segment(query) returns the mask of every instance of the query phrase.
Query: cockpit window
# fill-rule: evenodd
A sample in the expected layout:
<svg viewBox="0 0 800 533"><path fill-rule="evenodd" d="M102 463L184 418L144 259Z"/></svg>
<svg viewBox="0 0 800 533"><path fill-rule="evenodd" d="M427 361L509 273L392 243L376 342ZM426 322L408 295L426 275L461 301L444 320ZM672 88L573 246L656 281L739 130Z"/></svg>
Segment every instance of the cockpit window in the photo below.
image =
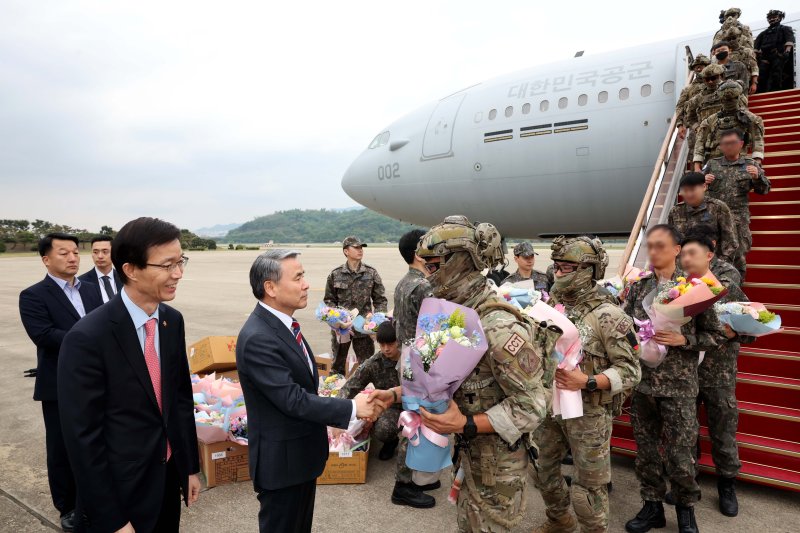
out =
<svg viewBox="0 0 800 533"><path fill-rule="evenodd" d="M390 136L390 132L386 131L381 133L376 136L370 144L368 149L374 149L384 145L388 144Z"/></svg>

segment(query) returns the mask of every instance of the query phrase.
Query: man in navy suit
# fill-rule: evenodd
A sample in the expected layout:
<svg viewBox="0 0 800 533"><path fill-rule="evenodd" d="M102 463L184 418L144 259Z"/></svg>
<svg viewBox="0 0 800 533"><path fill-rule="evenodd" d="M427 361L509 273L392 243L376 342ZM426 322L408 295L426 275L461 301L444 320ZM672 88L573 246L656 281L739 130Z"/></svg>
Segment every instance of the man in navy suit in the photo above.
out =
<svg viewBox="0 0 800 533"><path fill-rule="evenodd" d="M75 528L93 532L178 533L181 513L181 493L188 506L196 501L200 490L198 449L194 419L192 391L186 351L183 316L164 302L173 300L188 259L182 254L179 229L169 222L143 216L126 224L117 234L111 258L123 283L121 293L76 325L64 338L59 359L58 392L64 440L74 472L83 516Z"/></svg>
<svg viewBox="0 0 800 533"><path fill-rule="evenodd" d="M384 408L362 393L352 400L317 396L318 375L311 348L302 336L299 323L292 317L295 312L307 306L309 287L296 251L276 249L260 255L250 269L251 288L258 303L239 334L236 350L237 366L248 412L248 426L250 471L260 503L259 526L261 533L307 533L311 531L317 477L323 472L328 456L327 426L345 428L357 418L376 419Z"/></svg>
<svg viewBox="0 0 800 533"><path fill-rule="evenodd" d="M113 266L111 257L112 245L112 237L108 235L97 235L91 241L91 250L94 267L78 277L79 280L88 282L96 285L98 293L101 297L104 304L112 299L122 288L122 281Z"/></svg>
<svg viewBox="0 0 800 533"><path fill-rule="evenodd" d="M45 426L48 478L51 495L54 505L61 515L61 523L63 531L72 531L74 523L74 512L76 501L76 487L64 444L57 400L57 364L62 341L67 332L84 316L102 304L97 288L93 285L76 279L80 261L78 241L76 236L60 233L50 233L39 241L38 250L47 271L45 278L20 293L19 306L22 323L27 333L37 348L37 369L33 400L41 402Z"/></svg>

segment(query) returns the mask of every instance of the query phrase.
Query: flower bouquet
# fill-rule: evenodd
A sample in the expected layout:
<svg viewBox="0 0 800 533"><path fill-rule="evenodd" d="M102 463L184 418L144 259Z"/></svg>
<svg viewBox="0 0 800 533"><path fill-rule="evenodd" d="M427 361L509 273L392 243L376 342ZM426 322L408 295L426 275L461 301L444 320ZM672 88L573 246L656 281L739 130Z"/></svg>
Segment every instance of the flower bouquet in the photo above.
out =
<svg viewBox="0 0 800 533"><path fill-rule="evenodd" d="M352 330L352 322L358 315L358 309L348 310L328 306L322 301L315 311L315 315L318 320L327 324L336 334L339 344L349 343Z"/></svg>
<svg viewBox="0 0 800 533"><path fill-rule="evenodd" d="M207 443L222 442L226 440L233 440L242 444L247 444L247 417L244 399L240 384L227 378L219 378L213 373L201 378L195 374L191 376L194 406L194 413L197 435L200 440ZM237 432L232 434L232 428Z"/></svg>
<svg viewBox="0 0 800 533"><path fill-rule="evenodd" d="M353 321L353 329L361 333L370 335L374 335L378 326L389 319L385 313L378 312L374 313L369 313L365 316L358 315Z"/></svg>
<svg viewBox="0 0 800 533"><path fill-rule="evenodd" d="M324 397L337 397L340 390L346 382L345 377L339 374L332 374L326 377L320 376L319 380L318 395Z"/></svg>
<svg viewBox="0 0 800 533"><path fill-rule="evenodd" d="M496 289L497 293L508 302L521 310L533 305L540 300L546 302L550 299L546 291L539 291L534 289L533 280L526 280L516 283L505 283Z"/></svg>
<svg viewBox="0 0 800 533"><path fill-rule="evenodd" d="M781 316L767 310L763 304L755 302L730 302L715 304L714 308L721 322L728 325L732 330L740 334L757 337L766 335L780 331L781 325Z"/></svg>
<svg viewBox="0 0 800 533"><path fill-rule="evenodd" d="M652 340L656 331L680 332L682 326L688 323L695 316L705 311L726 295L727 291L711 273L702 278L692 278L678 277L675 282L663 283L644 297L642 305L650 320L634 320L638 327L641 344L640 358L645 365L651 368L657 368L666 356L667 348Z"/></svg>
<svg viewBox="0 0 800 533"><path fill-rule="evenodd" d="M410 346L405 346L401 357L402 375L402 398L404 410L401 414L399 423L403 428L402 432L410 441L405 463L412 469L425 472L436 472L452 464L447 436L436 433L425 426L419 414L420 406L433 413L442 413L447 410L450 400L455 392L478 363L488 347L479 318L475 310L440 299L426 298L422 303L417 324L417 336Z"/></svg>
<svg viewBox="0 0 800 533"><path fill-rule="evenodd" d="M556 359L557 367L566 370L572 370L582 361L582 345L580 331L564 313L564 307L560 304L554 308L542 302L537 302L523 311L537 322L549 321L561 329L563 333L556 343L555 350L550 356ZM581 391L572 391L558 388L554 381L551 386L553 392L552 407L554 415L561 415L562 419L577 418L583 416L583 401Z"/></svg>

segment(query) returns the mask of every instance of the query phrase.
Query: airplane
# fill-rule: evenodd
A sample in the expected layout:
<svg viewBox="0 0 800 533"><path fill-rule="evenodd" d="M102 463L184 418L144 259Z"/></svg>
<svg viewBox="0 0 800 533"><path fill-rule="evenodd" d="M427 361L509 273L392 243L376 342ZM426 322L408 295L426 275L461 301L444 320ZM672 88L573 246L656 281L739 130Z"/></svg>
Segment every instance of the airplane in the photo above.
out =
<svg viewBox="0 0 800 533"><path fill-rule="evenodd" d="M630 233L680 93L688 78L687 50L708 55L715 29L708 33L595 55L578 54L573 58L516 72L465 88L404 116L381 131L349 167L342 179L342 188L355 202L394 218L427 227L440 222L445 215L459 213L475 221L493 222L504 236L514 238L544 238L565 234L590 233L601 236L626 236ZM782 23L800 31L800 12L787 16ZM765 20L750 24L754 37L768 26Z"/></svg>

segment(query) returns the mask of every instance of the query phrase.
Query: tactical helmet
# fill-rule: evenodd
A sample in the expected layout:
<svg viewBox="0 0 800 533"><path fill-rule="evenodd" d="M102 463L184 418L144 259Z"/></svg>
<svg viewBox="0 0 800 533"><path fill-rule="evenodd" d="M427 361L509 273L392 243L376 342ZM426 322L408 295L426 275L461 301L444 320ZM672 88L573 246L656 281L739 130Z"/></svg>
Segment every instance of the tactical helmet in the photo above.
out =
<svg viewBox="0 0 800 533"><path fill-rule="evenodd" d="M725 72L725 68L721 65L713 63L705 67L701 72L701 76L705 79L716 76L722 76Z"/></svg>
<svg viewBox="0 0 800 533"><path fill-rule="evenodd" d="M705 67L711 64L711 60L707 56L703 54L698 54L689 65L689 69L692 70L697 67L701 65Z"/></svg>
<svg viewBox="0 0 800 533"><path fill-rule="evenodd" d="M568 238L562 235L555 239L551 246L552 253L551 258L554 261L564 261L576 263L589 264L594 267L594 273L593 278L598 281L604 277L605 270L609 263L609 258L600 239L583 236Z"/></svg>
<svg viewBox="0 0 800 533"><path fill-rule="evenodd" d="M480 223L475 226L464 216L460 215L447 216L442 223L431 228L421 239L416 253L423 259L433 257L443 257L456 252L463 251L469 253L477 270L481 271L487 268L492 268L504 262L504 256L501 241L501 237L494 225L487 223Z"/></svg>
<svg viewBox="0 0 800 533"><path fill-rule="evenodd" d="M740 83L736 81L732 80L727 80L718 87L718 91L720 94L722 99L738 99L742 93L743 89Z"/></svg>
<svg viewBox="0 0 800 533"><path fill-rule="evenodd" d="M739 8L733 7L728 9L724 12L724 14L725 18L733 16L737 18L741 17L741 9Z"/></svg>
<svg viewBox="0 0 800 533"><path fill-rule="evenodd" d="M767 19L772 18L770 17L775 16L779 18L779 20L783 20L785 18L785 14L783 11L777 10L770 10L767 14Z"/></svg>

